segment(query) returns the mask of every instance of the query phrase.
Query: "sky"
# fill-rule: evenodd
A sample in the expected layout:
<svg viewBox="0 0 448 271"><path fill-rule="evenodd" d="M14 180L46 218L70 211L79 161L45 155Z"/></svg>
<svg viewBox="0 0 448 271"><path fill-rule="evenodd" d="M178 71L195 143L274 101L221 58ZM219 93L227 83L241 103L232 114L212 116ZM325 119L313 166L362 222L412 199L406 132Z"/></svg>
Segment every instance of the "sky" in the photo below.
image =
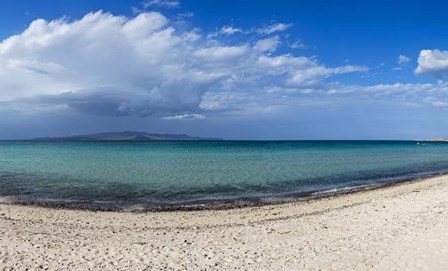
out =
<svg viewBox="0 0 448 271"><path fill-rule="evenodd" d="M424 139L448 136L448 1L382 1L304 0L300 1L148 0L41 0L2 0L0 4L0 139L23 139L46 136L59 136L112 131L145 131L153 133L186 133L193 136L261 140L332 140Z"/></svg>

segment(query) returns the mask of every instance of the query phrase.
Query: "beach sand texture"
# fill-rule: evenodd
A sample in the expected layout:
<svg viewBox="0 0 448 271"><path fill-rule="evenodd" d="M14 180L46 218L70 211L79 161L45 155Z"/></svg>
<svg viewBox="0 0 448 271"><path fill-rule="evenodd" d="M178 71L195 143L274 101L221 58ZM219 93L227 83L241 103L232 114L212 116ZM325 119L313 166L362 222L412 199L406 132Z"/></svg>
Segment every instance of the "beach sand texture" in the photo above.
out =
<svg viewBox="0 0 448 271"><path fill-rule="evenodd" d="M420 181L379 189L310 201L238 209L183 212L139 213L124 213L59 210L28 206L0 205L0 270L46 269L51 270L255 270L448 270L448 176L439 176Z"/></svg>

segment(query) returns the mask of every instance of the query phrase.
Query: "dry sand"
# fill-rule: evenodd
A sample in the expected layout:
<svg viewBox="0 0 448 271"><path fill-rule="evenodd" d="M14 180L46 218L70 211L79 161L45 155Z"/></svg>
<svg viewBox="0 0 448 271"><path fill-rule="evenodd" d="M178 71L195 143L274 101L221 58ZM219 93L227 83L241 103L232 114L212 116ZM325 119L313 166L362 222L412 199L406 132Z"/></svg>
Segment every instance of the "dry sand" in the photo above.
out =
<svg viewBox="0 0 448 271"><path fill-rule="evenodd" d="M149 213L124 213L58 210L26 206L0 205L0 270L46 269L51 270L209 270L448 270L448 176L440 176L416 182L363 192L316 200L258 207L213 211Z"/></svg>

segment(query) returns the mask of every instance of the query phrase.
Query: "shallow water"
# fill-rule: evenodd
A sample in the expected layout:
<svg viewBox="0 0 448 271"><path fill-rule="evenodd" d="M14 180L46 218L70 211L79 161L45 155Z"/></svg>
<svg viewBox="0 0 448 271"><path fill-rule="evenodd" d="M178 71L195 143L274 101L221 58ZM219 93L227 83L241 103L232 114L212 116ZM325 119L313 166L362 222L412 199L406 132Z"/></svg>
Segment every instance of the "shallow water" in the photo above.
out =
<svg viewBox="0 0 448 271"><path fill-rule="evenodd" d="M389 141L276 141L263 142L231 141L199 142L195 141L169 142L48 142L2 141L0 145L0 196L3 201L61 203L98 208L126 209L136 207L203 204L220 202L253 201L266 201L350 188L358 186L389 182L437 173L448 172L448 144L441 142Z"/></svg>

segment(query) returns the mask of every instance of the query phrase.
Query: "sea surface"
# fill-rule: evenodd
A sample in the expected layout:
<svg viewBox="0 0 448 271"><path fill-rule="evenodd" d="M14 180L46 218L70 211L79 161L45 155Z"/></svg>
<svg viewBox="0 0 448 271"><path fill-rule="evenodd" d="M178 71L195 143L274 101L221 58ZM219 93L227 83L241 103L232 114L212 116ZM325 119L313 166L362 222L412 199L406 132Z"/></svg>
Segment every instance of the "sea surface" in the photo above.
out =
<svg viewBox="0 0 448 271"><path fill-rule="evenodd" d="M205 206L216 204L238 204L252 202L269 202L350 189L356 187L395 182L448 172L448 143L440 142L392 141L207 141L119 142L46 142L24 141L0 141L0 201L6 202L62 205L68 207L121 210Z"/></svg>

